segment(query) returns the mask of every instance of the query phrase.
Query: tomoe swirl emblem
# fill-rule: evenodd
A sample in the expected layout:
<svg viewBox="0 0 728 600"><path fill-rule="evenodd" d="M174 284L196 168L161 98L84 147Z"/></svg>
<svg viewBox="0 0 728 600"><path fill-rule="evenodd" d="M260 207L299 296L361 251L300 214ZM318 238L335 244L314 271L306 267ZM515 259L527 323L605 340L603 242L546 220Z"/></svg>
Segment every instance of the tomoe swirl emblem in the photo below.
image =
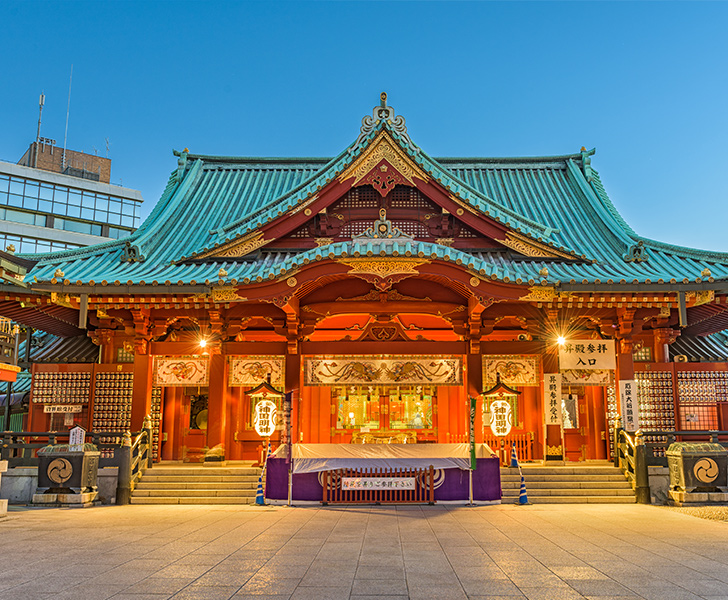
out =
<svg viewBox="0 0 728 600"><path fill-rule="evenodd" d="M713 460L704 456L694 464L693 473L698 480L703 483L711 483L719 476L719 469L717 463Z"/></svg>
<svg viewBox="0 0 728 600"><path fill-rule="evenodd" d="M73 468L70 462L64 458L56 458L49 463L47 469L47 475L50 480L60 485L70 479L73 473Z"/></svg>

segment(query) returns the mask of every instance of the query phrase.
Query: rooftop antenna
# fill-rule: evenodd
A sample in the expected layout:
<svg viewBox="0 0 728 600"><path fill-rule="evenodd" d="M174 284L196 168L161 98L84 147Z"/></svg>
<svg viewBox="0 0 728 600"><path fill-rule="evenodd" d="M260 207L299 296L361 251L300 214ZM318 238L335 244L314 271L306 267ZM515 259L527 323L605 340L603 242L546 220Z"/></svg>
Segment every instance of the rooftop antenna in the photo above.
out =
<svg viewBox="0 0 728 600"><path fill-rule="evenodd" d="M69 92L67 110L65 129L64 140L64 144L62 158L62 171L65 171L66 165L66 156L67 136L69 115L70 109L71 89L72 81L73 65L72 63L69 84Z"/></svg>
<svg viewBox="0 0 728 600"><path fill-rule="evenodd" d="M44 105L45 101L45 97L44 93L41 93L39 99L39 115L37 131L35 153L34 158L34 162L33 166L37 169L37 161L38 153L39 149L38 148L40 140L41 124L42 118L42 112Z"/></svg>

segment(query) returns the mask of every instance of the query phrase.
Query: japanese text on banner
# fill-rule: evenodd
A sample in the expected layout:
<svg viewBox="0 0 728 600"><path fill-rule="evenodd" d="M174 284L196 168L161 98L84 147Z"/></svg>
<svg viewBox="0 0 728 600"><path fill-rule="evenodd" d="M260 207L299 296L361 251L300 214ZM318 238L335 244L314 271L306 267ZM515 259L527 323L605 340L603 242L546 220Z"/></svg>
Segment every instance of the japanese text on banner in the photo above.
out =
<svg viewBox="0 0 728 600"><path fill-rule="evenodd" d="M637 388L635 380L620 380L619 384L621 411L623 424L623 428L629 432L636 432L639 428L639 416L638 407Z"/></svg>
<svg viewBox="0 0 728 600"><path fill-rule="evenodd" d="M562 425L561 382L561 375L558 373L546 373L544 376L544 399L545 421L545 425Z"/></svg>

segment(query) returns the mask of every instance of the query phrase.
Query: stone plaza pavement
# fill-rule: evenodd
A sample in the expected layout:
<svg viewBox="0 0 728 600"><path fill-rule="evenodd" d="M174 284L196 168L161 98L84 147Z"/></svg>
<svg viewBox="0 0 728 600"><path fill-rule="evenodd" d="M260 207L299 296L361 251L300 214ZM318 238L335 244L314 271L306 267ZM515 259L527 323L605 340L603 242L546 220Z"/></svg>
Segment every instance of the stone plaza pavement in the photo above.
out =
<svg viewBox="0 0 728 600"><path fill-rule="evenodd" d="M193 600L254 599L299 600L490 599L651 599L657 600L728 599L728 524L695 518L657 507L638 505L568 505L456 507L362 507L132 506L66 510L13 508L6 519L0 521L0 600L105 600Z"/></svg>

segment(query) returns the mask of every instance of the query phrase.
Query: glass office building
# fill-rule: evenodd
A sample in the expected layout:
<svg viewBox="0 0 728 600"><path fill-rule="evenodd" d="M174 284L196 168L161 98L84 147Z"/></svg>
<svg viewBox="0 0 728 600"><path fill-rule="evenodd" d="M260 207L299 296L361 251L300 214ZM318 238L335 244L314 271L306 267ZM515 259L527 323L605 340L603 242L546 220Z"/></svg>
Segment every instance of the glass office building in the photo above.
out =
<svg viewBox="0 0 728 600"><path fill-rule="evenodd" d="M110 184L0 161L0 250L13 245L16 253L37 253L81 247L127 236L139 226L141 206L143 200L139 191Z"/></svg>

